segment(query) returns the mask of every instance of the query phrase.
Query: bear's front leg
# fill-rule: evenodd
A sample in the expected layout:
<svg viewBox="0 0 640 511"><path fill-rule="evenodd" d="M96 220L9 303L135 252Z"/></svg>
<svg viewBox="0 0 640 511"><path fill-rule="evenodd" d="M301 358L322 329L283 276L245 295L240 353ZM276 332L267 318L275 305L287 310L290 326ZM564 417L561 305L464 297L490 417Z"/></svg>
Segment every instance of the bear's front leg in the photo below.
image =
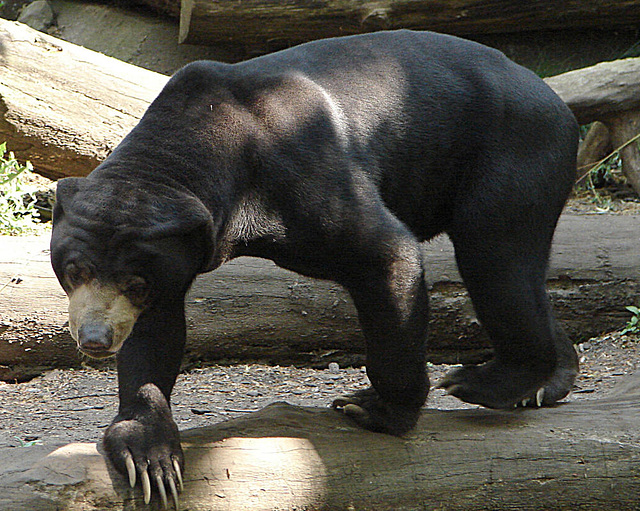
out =
<svg viewBox="0 0 640 511"><path fill-rule="evenodd" d="M176 509L178 509L178 491L182 489L182 477L184 458L180 443L178 428L172 418L169 402L170 395L180 367L186 334L183 299L157 303L140 317L131 335L124 344L117 357L120 405L118 414L105 433L103 445L110 460L119 471L128 478L131 488L140 480L145 503L150 503L152 486L155 486L165 509L167 505L167 494L170 494Z"/></svg>
<svg viewBox="0 0 640 511"><path fill-rule="evenodd" d="M131 488L135 486L138 475L142 486L144 502L150 503L152 481L157 488L164 507L167 507L167 487L170 492L176 509L178 509L178 489L182 489L182 468L184 459L180 443L178 428L172 418L168 402L157 386L148 382L138 390L133 405L128 413L120 413L107 430L103 442L104 448L115 467L122 473L127 475Z"/></svg>
<svg viewBox="0 0 640 511"><path fill-rule="evenodd" d="M415 426L429 390L429 382L426 370L425 350L428 322L428 298L419 245L408 232L404 235L381 243L381 250L368 261L352 272L353 278L344 283L354 300L367 344L367 374L372 384L370 388L334 401L333 407L342 411L361 426L369 430L397 435L404 434ZM369 244L369 250L375 247Z"/></svg>

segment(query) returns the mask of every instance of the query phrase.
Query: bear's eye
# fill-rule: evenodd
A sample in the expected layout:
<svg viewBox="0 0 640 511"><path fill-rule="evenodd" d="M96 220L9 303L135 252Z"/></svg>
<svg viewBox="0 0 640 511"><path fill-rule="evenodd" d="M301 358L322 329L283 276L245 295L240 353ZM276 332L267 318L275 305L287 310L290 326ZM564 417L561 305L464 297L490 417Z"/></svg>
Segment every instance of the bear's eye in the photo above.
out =
<svg viewBox="0 0 640 511"><path fill-rule="evenodd" d="M147 281L143 277L137 276L133 276L126 280L124 287L123 293L133 304L140 305L146 300L149 294L149 286Z"/></svg>
<svg viewBox="0 0 640 511"><path fill-rule="evenodd" d="M76 263L71 263L66 266L65 271L65 277L69 285L73 288L77 287L87 282L90 278L90 274L88 270L80 267Z"/></svg>

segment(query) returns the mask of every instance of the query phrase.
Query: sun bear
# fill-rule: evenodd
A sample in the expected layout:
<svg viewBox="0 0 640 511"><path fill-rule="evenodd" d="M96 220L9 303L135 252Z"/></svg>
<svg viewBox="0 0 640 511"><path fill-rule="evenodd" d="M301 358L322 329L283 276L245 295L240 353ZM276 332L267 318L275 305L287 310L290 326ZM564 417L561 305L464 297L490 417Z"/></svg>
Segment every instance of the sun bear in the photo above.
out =
<svg viewBox="0 0 640 511"><path fill-rule="evenodd" d="M257 256L304 275L338 282L351 294L367 344L366 365L371 388L336 400L332 405L369 430L400 435L414 427L429 390L425 356L429 304L419 243L445 232L454 244L457 263L479 318L495 346L493 359L483 365L462 367L447 375L440 385L464 401L494 408L553 404L569 392L578 368L575 350L553 317L544 282L554 229L575 178L578 131L573 114L541 79L495 50L459 38L427 32L391 31L316 41L236 64L200 61L187 65L173 76L133 130L87 178L67 178L58 183L51 248L52 265L69 298L70 330L82 351L96 358L117 354L120 410L104 436L104 447L114 465L134 483L140 479L147 503L154 486L166 504L168 491L175 501L182 482L183 456L169 404L185 344L184 296L195 277L239 256Z"/></svg>

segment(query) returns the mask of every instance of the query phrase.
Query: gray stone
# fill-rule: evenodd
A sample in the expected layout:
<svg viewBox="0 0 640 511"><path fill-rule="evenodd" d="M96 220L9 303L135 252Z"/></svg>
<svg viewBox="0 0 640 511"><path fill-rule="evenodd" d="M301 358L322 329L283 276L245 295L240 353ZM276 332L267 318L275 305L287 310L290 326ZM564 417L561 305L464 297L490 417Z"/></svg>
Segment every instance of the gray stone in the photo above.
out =
<svg viewBox="0 0 640 511"><path fill-rule="evenodd" d="M52 25L54 21L54 13L51 6L47 0L37 0L24 7L18 19L18 21L25 24L38 31L44 31Z"/></svg>

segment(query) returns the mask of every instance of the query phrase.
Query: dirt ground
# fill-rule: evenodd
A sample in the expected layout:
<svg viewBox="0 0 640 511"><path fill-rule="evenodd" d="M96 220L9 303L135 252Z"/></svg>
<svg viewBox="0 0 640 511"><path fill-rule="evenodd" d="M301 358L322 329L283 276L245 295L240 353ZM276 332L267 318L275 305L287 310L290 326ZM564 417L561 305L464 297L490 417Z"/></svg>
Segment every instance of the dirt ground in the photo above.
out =
<svg viewBox="0 0 640 511"><path fill-rule="evenodd" d="M577 191L569 200L565 208L565 212L576 214L611 214L634 215L640 214L640 197L627 185L621 184L617 184L604 189Z"/></svg>
<svg viewBox="0 0 640 511"><path fill-rule="evenodd" d="M212 424L255 411L273 402L283 401L297 405L326 407L335 397L368 385L364 369L332 366L327 370L259 365L237 365L233 366L213 366L184 373L179 376L172 398L173 416L181 430ZM55 445L78 441L97 442L117 411L117 377L113 370L84 369L51 371L26 383L14 384L0 383L0 448L27 448L35 444ZM607 393L618 380L634 371L640 363L640 336L624 336L611 334L577 345L581 360L581 372L569 400L597 399ZM432 389L427 406L431 408L448 409L471 407L437 389ZM429 368L432 383L436 383L452 366L433 365Z"/></svg>

